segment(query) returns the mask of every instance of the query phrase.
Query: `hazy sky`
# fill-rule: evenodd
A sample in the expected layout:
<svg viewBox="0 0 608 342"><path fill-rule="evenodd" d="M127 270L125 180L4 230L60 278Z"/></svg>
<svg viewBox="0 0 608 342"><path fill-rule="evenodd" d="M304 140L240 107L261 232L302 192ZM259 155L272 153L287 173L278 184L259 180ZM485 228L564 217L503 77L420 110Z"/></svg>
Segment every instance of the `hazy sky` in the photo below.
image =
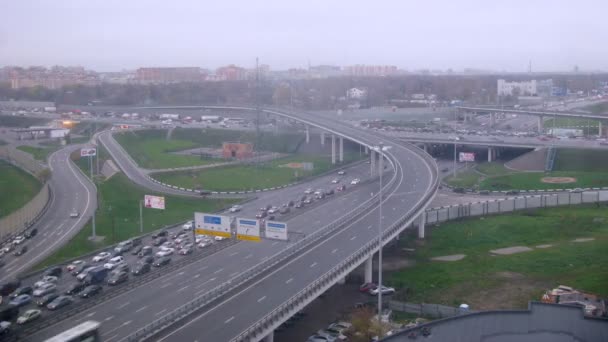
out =
<svg viewBox="0 0 608 342"><path fill-rule="evenodd" d="M257 0L1 0L0 41L0 65L80 65L102 71L107 71L144 66L198 66L212 68L231 63L247 67L255 65L255 56L275 70L321 64L389 64L410 70L425 68L453 69L458 70L468 67L523 72L531 59L533 71L570 70L577 64L582 70L599 69L608 70L608 0L367 0Z"/></svg>

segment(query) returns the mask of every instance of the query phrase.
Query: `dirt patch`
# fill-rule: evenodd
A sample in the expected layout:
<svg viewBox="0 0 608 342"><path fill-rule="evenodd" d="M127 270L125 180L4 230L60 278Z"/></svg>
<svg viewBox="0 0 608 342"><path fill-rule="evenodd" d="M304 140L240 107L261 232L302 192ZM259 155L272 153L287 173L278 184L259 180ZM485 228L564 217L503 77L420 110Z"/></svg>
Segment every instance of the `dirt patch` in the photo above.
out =
<svg viewBox="0 0 608 342"><path fill-rule="evenodd" d="M541 177L541 182L546 183L557 184L561 184L574 183L578 180L577 179L573 177L543 177L542 179Z"/></svg>
<svg viewBox="0 0 608 342"><path fill-rule="evenodd" d="M595 240L595 238L578 238L574 240L573 241L573 242L577 242L579 243L583 242L587 242Z"/></svg>
<svg viewBox="0 0 608 342"><path fill-rule="evenodd" d="M463 295L454 298L459 298L465 303L469 304L473 310L488 310L503 309L526 308L528 301L533 300L539 300L544 290L552 285L540 281L528 278L525 275L513 272L500 272L495 274L493 284L487 288L470 291L479 287L472 283L463 285L459 287L460 291Z"/></svg>
<svg viewBox="0 0 608 342"><path fill-rule="evenodd" d="M550 244L544 244L535 246L537 248L542 248L540 249L549 248L553 246L554 245Z"/></svg>
<svg viewBox="0 0 608 342"><path fill-rule="evenodd" d="M463 254L457 254L455 255L442 256L436 257L434 257L430 260L439 261L456 261L461 260L467 256Z"/></svg>
<svg viewBox="0 0 608 342"><path fill-rule="evenodd" d="M528 247L522 246L513 246L515 247L510 247L492 250L489 252L493 254L503 255L507 255L525 252L532 251L533 249Z"/></svg>

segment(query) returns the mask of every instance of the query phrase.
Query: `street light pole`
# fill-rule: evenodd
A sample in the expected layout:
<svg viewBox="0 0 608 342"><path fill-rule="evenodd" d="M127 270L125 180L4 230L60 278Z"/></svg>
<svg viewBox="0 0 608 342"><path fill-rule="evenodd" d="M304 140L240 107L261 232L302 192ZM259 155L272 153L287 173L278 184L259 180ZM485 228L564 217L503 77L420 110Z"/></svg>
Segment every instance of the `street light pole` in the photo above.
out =
<svg viewBox="0 0 608 342"><path fill-rule="evenodd" d="M380 173L379 181L380 185L379 194L379 213L378 236L379 247L378 252L378 290L378 317L380 318L382 311L382 235L383 231L382 226L382 189L383 167L383 160L382 149L384 143L380 142L378 150L379 154L379 175Z"/></svg>

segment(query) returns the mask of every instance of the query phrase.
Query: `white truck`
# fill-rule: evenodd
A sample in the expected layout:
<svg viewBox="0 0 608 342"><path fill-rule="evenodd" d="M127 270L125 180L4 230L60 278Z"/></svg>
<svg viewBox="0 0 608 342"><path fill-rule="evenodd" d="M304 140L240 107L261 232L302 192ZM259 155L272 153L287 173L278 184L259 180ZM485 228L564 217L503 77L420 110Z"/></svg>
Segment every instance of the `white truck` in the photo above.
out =
<svg viewBox="0 0 608 342"><path fill-rule="evenodd" d="M159 117L160 120L179 120L180 115L178 114L160 114Z"/></svg>

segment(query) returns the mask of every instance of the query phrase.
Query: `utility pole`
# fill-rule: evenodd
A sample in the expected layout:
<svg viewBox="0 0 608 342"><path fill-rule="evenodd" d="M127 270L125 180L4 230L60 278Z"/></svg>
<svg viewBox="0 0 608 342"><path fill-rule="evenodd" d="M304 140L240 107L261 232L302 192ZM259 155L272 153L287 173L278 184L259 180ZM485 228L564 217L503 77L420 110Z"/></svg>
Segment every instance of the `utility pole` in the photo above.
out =
<svg viewBox="0 0 608 342"><path fill-rule="evenodd" d="M378 254L378 316L380 319L382 312L382 246L383 235L382 220L382 204L383 200L382 195L383 162L383 157L382 152L384 143L380 142L378 150L379 158L379 180L380 184L379 195L379 213L378 236L379 247Z"/></svg>
<svg viewBox="0 0 608 342"><path fill-rule="evenodd" d="M92 236L93 242L96 238L96 210L94 210L92 216ZM93 156L91 156L89 157L90 165L90 173L91 181L95 181L93 179L93 175L92 160Z"/></svg>
<svg viewBox="0 0 608 342"><path fill-rule="evenodd" d="M140 233L144 234L143 233L143 200L140 200L139 203L139 209L140 221L139 219L140 227Z"/></svg>

